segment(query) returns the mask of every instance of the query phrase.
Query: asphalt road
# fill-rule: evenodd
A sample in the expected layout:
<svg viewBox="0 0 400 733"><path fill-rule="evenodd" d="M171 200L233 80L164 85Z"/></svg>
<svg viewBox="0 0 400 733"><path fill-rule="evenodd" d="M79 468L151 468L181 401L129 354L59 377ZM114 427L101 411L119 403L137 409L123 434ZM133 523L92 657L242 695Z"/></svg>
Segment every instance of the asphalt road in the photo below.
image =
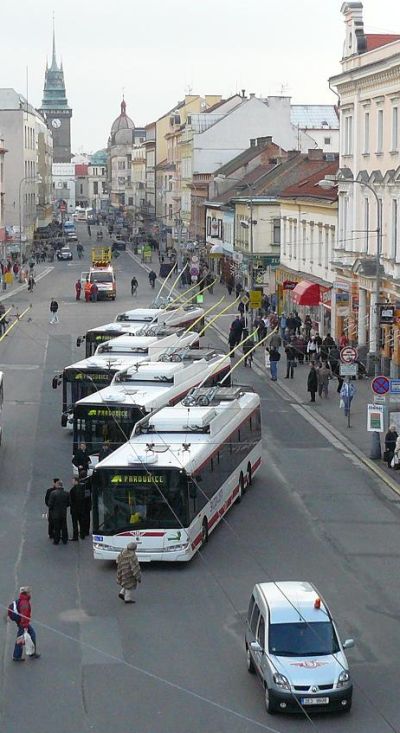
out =
<svg viewBox="0 0 400 733"><path fill-rule="evenodd" d="M238 381L254 384L263 398L264 464L252 488L211 536L207 548L186 566L145 565L136 606L125 606L118 600L114 566L93 561L89 541L54 547L47 538L43 498L53 476L59 475L68 487L71 476L71 438L60 429L61 392L50 389L53 375L83 355L74 342L88 327L111 321L118 311L147 303L151 295L146 274L126 254L117 259L118 297L116 303L75 303L74 284L85 262L55 263L54 270L40 281L32 296L25 291L10 300L20 305L34 303L29 320L25 318L0 345L0 368L5 371L4 441L0 451L0 548L0 602L5 609L20 584L32 584L34 619L42 658L19 665L11 663L15 629L12 623L1 625L2 664L0 707L0 733L17 733L25 727L31 733L130 733L254 733L259 730L383 733L400 730L398 683L400 593L399 588L400 524L399 501L351 454L306 419L301 407L281 398L251 370L238 370ZM313 581L325 596L336 618L343 639L354 636L357 646L348 653L355 685L353 709L350 715L314 716L311 722L301 717L266 716L261 685L246 670L243 640L243 621L254 582L270 579L304 579ZM55 296L60 302L60 325L48 325L50 297ZM139 296L132 307L129 284L133 270L139 279Z"/></svg>

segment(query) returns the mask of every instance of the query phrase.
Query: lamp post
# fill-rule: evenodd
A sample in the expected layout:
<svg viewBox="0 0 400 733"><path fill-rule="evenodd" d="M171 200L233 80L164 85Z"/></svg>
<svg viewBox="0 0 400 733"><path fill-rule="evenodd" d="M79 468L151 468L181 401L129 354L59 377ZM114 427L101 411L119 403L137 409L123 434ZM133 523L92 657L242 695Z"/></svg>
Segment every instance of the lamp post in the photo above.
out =
<svg viewBox="0 0 400 733"><path fill-rule="evenodd" d="M377 193L373 186L368 183L352 178L350 179L346 178L340 179L327 177L317 184L326 191L336 186L339 182L348 183L353 185L357 184L366 188L371 191L374 197L376 205L376 234L377 242L376 246L375 267L375 325L374 348L371 354L372 360L374 364L374 373L376 377L381 372L379 354L380 334L379 309L381 279L380 268L380 257L382 249L382 232L381 209L380 201Z"/></svg>

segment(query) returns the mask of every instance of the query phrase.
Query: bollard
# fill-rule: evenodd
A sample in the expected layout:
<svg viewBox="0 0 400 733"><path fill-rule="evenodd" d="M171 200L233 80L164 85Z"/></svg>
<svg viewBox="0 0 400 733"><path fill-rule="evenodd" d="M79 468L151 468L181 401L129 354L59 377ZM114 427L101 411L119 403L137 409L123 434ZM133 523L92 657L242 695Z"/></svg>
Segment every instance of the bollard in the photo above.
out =
<svg viewBox="0 0 400 733"><path fill-rule="evenodd" d="M382 457L381 448L380 433L374 430L371 434L371 444L370 453L369 457L374 460L382 459L380 458Z"/></svg>

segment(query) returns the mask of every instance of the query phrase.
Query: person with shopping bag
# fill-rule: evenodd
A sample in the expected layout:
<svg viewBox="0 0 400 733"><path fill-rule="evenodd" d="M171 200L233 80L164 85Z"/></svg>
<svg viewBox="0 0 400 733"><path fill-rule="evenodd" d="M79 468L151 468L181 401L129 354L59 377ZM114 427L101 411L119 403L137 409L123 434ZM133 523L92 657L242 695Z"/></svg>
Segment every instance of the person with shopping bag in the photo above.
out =
<svg viewBox="0 0 400 733"><path fill-rule="evenodd" d="M17 625L17 635L12 659L16 662L20 662L25 661L23 654L24 647L27 656L33 659L37 659L41 657L37 652L36 633L31 623L31 588L28 586L21 586L19 596L15 604L15 621Z"/></svg>
<svg viewBox="0 0 400 733"><path fill-rule="evenodd" d="M396 470L400 470L400 437L398 437L396 441L396 443L393 456L390 464L391 468L395 469Z"/></svg>

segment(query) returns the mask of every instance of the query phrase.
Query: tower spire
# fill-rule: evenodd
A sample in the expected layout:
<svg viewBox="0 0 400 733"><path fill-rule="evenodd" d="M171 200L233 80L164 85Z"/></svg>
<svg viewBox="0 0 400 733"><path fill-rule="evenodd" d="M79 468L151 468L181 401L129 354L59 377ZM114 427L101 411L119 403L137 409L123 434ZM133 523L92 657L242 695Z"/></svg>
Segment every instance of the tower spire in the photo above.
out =
<svg viewBox="0 0 400 733"><path fill-rule="evenodd" d="M55 69L57 68L56 54L55 35L55 15L53 10L53 30L52 51L52 68Z"/></svg>

